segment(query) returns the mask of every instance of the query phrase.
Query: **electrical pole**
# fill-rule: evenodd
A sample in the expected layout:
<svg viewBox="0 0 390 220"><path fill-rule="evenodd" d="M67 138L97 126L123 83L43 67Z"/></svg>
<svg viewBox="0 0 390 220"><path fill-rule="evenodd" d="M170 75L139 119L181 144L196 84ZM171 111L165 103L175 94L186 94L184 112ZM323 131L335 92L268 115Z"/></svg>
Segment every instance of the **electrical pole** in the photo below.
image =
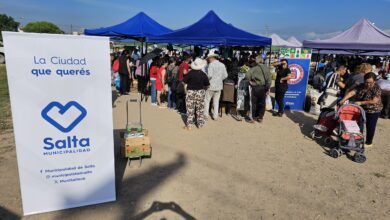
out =
<svg viewBox="0 0 390 220"><path fill-rule="evenodd" d="M269 25L266 24L265 27L266 36L269 36L269 32L270 28Z"/></svg>
<svg viewBox="0 0 390 220"><path fill-rule="evenodd" d="M25 19L25 17L19 17L20 21L20 23L18 28L21 29L23 28L23 19Z"/></svg>

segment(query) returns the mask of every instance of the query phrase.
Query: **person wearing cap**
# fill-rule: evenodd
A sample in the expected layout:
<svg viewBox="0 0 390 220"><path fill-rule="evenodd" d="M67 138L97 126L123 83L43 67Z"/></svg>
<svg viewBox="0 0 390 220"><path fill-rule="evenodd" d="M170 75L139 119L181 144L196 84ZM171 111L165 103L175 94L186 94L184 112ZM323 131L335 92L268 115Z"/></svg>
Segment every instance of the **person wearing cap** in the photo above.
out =
<svg viewBox="0 0 390 220"><path fill-rule="evenodd" d="M211 99L213 99L213 120L217 120L218 116L219 104L220 97L221 95L221 91L223 88L223 80L227 78L228 74L225 65L218 60L218 54L213 50L211 50L208 55L207 58L209 64L207 68L207 75L210 82L210 86L206 92L205 103L205 111L204 109L206 120L209 116L210 104Z"/></svg>
<svg viewBox="0 0 390 220"><path fill-rule="evenodd" d="M263 64L263 60L261 56L256 56L255 61L256 65L251 68L246 74L245 78L248 80L251 87L251 102L252 114L248 121L250 123L254 123L254 121L261 123L263 119L265 112L266 96L269 92L271 84L272 77L268 67Z"/></svg>
<svg viewBox="0 0 390 220"><path fill-rule="evenodd" d="M186 102L187 114L187 121L186 126L183 128L187 130L193 129L192 128L195 123L194 121L196 113L196 123L199 129L205 124L204 113L204 103L206 90L210 83L208 78L206 74L201 70L207 65L206 61L200 58L196 58L194 62L191 63L191 69L184 77L183 81L187 86Z"/></svg>

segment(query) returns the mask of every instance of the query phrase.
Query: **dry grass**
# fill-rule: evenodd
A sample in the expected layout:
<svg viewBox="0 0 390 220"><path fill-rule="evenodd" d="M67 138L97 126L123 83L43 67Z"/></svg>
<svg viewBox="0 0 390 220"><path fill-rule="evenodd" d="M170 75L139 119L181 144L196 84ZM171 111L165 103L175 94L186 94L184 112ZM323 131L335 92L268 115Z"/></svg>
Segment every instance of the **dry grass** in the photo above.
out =
<svg viewBox="0 0 390 220"><path fill-rule="evenodd" d="M11 115L10 100L8 86L6 71L5 65L0 65L0 129L2 133L8 131L12 129L12 120Z"/></svg>

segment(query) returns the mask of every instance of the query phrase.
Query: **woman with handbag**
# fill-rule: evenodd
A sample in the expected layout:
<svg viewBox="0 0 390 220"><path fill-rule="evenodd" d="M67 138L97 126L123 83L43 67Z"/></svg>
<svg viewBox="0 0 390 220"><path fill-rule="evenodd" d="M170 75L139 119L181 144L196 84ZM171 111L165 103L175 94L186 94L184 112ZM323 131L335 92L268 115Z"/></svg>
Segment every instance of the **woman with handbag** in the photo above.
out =
<svg viewBox="0 0 390 220"><path fill-rule="evenodd" d="M347 70L346 66L342 65L341 65L337 67L335 72L329 75L327 79L325 81L326 86L324 87L324 91L322 95L320 96L319 100L320 108L334 108L337 104L338 101L343 97L344 97L346 89L346 85L342 79L347 76L346 75Z"/></svg>
<svg viewBox="0 0 390 220"><path fill-rule="evenodd" d="M269 68L262 64L263 60L261 56L256 56L255 61L256 65L251 68L245 75L245 79L249 80L250 88L250 94L251 112L252 114L247 120L248 123L253 123L256 121L262 123L265 112L266 102L266 97L269 93L269 89L271 85L272 78L270 73Z"/></svg>

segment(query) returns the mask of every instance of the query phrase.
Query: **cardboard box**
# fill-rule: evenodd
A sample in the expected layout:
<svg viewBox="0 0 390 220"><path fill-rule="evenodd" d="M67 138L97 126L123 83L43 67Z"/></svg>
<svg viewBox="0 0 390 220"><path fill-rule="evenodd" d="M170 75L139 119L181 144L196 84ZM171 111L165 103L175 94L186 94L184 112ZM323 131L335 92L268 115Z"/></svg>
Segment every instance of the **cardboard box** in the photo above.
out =
<svg viewBox="0 0 390 220"><path fill-rule="evenodd" d="M150 156L151 154L152 149L150 145L144 145L140 146L122 146L122 155L125 157L130 158L146 156Z"/></svg>
<svg viewBox="0 0 390 220"><path fill-rule="evenodd" d="M145 137L141 137L129 138L123 139L123 144L126 146L135 146L146 145L150 145L150 138L146 136Z"/></svg>
<svg viewBox="0 0 390 220"><path fill-rule="evenodd" d="M121 152L124 157L131 158L146 156L151 156L151 152L152 150L149 136L148 135L148 131L149 130L143 129L142 136L141 134L133 135L125 134L123 140L122 138L121 147Z"/></svg>

